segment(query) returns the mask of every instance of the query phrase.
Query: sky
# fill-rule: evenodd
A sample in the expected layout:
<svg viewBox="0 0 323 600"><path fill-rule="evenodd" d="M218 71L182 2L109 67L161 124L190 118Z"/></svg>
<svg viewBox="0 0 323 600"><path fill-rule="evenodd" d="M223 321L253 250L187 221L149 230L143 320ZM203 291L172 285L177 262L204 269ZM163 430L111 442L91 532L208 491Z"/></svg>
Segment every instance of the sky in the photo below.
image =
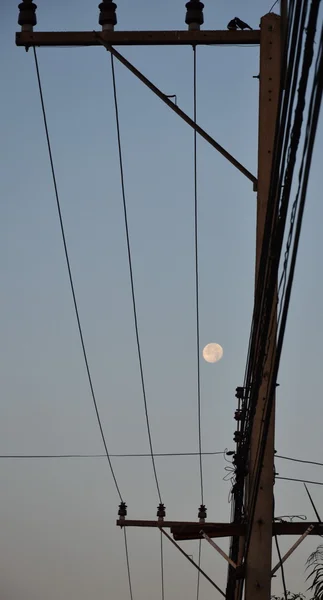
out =
<svg viewBox="0 0 323 600"><path fill-rule="evenodd" d="M2 77L0 127L1 136L0 185L1 352L0 454L100 454L104 451L87 380L68 279L50 169L32 52L15 46L18 10L15 2L1 0L0 60ZM149 452L134 328L124 226L112 88L110 58L102 48L46 49L38 51L50 136L72 270L97 401L110 454ZM154 452L196 452L198 447L194 240L193 131L120 65L116 67L125 181L139 329ZM2 600L96 600L129 598L123 536L115 524L119 501L106 458L0 460L0 592ZM213 341L223 345L224 358L214 366L201 361L202 443L205 452L233 449L235 388L243 383L253 302L256 200L251 183L203 140L198 140L199 260L200 277L200 346ZM322 461L320 435L323 285L321 255L323 128L320 118L293 293L280 372L277 405L276 449L280 455ZM252 172L257 173L258 83L259 51L256 47L198 47L198 123ZM176 94L179 107L193 115L193 53L190 47L129 48L120 51L167 94ZM155 458L162 496L170 520L196 520L200 499L198 457ZM112 458L117 479L131 519L154 519L158 500L150 458ZM159 536L157 530L129 529L128 540L134 599L161 598ZM118 30L185 29L185 5L181 0L118 0ZM99 27L97 2L39 0L37 30L92 30ZM205 496L209 520L224 522L230 520L230 483L224 480L227 465L222 453L203 460ZM255 28L272 3L266 0L205 2L205 29L225 29L230 19L237 15ZM165 540L165 600L196 597L196 570ZM276 480L276 515L299 514L315 519L302 484ZM293 591L306 591L304 563L318 541L308 538L286 564L287 587ZM323 482L323 468L276 459L279 475ZM202 567L224 588L227 570L223 559L203 542ZM322 512L323 487L310 486L318 510ZM183 548L197 560L197 542L183 542ZM201 581L201 600L214 593L207 581ZM272 583L275 593L283 591L279 574ZM281 540L282 553L293 543L294 537ZM228 539L219 543L227 550Z"/></svg>

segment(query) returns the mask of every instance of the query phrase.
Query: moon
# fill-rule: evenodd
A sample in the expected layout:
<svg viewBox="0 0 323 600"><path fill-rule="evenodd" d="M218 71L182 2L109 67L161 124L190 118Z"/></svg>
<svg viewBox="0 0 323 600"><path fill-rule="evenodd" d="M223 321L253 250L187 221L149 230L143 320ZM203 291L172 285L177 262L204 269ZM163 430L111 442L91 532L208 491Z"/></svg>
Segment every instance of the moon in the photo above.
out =
<svg viewBox="0 0 323 600"><path fill-rule="evenodd" d="M211 363L215 363L219 361L223 356L223 349L220 344L214 343L209 343L204 347L203 352L203 357L205 361Z"/></svg>

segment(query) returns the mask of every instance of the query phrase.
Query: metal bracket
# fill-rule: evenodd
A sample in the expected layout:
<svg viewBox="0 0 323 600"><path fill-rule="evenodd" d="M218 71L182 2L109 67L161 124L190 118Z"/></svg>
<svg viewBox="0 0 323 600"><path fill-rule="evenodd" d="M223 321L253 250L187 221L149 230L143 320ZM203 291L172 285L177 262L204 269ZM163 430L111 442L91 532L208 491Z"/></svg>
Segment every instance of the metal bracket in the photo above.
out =
<svg viewBox="0 0 323 600"><path fill-rule="evenodd" d="M218 551L218 552L231 566L236 569L237 565L215 542L211 539L201 530L201 534L208 543L214 548Z"/></svg>
<svg viewBox="0 0 323 600"><path fill-rule="evenodd" d="M313 529L315 525L310 525L306 531L303 534L287 552L279 562L273 569L271 573L272 577L275 573L287 559L295 550L307 536Z"/></svg>

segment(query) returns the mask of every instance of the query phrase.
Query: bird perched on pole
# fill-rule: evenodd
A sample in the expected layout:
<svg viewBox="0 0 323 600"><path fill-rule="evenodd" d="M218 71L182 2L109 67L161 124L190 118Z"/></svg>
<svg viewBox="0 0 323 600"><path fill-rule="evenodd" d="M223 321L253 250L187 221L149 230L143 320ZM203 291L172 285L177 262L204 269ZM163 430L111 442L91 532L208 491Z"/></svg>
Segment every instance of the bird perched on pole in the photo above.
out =
<svg viewBox="0 0 323 600"><path fill-rule="evenodd" d="M228 30L237 30L238 27L237 26L235 19L232 19L228 24L227 26Z"/></svg>
<svg viewBox="0 0 323 600"><path fill-rule="evenodd" d="M252 28L246 23L239 19L236 16L234 20L238 28L240 28L242 30L247 29L252 30Z"/></svg>

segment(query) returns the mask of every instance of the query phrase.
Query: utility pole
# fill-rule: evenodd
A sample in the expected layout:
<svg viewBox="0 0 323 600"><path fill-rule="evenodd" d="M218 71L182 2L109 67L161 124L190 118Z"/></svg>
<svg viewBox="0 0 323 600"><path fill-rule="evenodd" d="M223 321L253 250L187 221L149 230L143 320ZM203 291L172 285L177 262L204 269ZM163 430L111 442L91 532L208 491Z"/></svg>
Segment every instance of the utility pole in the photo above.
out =
<svg viewBox="0 0 323 600"><path fill-rule="evenodd" d="M16 44L26 48L42 46L103 46L173 111L200 135L236 169L250 180L257 195L256 268L256 282L265 230L265 222L268 204L281 76L282 37L286 31L287 11L287 0L281 0L282 18L272 13L265 15L261 20L260 30L239 30L235 18L230 22L227 30L202 30L204 4L198 0L189 0L186 5L186 23L189 30L171 31L113 31L117 22L116 12L117 6L112 0L103 0L99 6L101 31L61 32L33 32L36 21L36 5L30 0L21 0L18 22L22 31L16 34ZM260 478L260 486L256 485L255 476L259 444L262 439L263 415L269 373L276 347L276 305L272 316L274 320L264 371L251 428L248 471L247 477L243 474L241 490L246 511L245 517L230 523L207 523L205 506L200 507L199 520L187 523L166 521L164 508L158 511L156 521L127 520L127 508L124 502L120 503L117 525L121 527L158 527L187 558L214 586L227 600L240 599L244 582L246 600L270 600L272 569L272 535L301 535L300 539L283 559L308 535L323 534L323 525L319 523L275 523L273 517L275 405L273 407ZM211 136L197 124L166 95L115 49L115 46L144 45L185 45L195 47L199 45L231 45L260 45L260 69L258 175L254 176ZM214 547L229 564L230 583L225 594L176 543L186 539L203 539ZM235 559L228 555L210 539L219 537L235 538ZM245 541L248 536L249 543L248 552L244 555ZM168 528L171 532L173 539L164 530Z"/></svg>
<svg viewBox="0 0 323 600"><path fill-rule="evenodd" d="M272 163L280 87L281 65L281 28L280 17L274 14L268 14L261 19L260 58L259 126L258 149L258 179L256 245L256 283L257 279L265 228L265 222L268 204ZM272 540L274 469L275 402L274 401L266 445L259 488L256 503L249 548L246 564L245 594L248 600L269 600L271 584ZM251 435L247 497L247 518L249 517L255 486L254 477L260 440L261 440L268 379L276 348L276 302L273 317L274 323L256 408Z"/></svg>

